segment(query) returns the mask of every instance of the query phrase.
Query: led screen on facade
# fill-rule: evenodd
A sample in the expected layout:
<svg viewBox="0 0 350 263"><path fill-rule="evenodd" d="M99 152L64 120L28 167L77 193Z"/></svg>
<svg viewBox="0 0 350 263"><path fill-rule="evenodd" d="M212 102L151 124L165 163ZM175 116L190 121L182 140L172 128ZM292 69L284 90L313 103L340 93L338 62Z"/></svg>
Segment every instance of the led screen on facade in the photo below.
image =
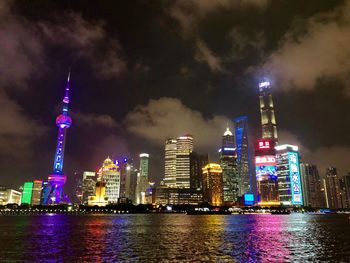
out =
<svg viewBox="0 0 350 263"><path fill-rule="evenodd" d="M302 190L300 174L299 162L298 158L298 153L296 152L288 152L289 172L291 185L292 203L294 205L303 205Z"/></svg>
<svg viewBox="0 0 350 263"><path fill-rule="evenodd" d="M264 178L264 177L268 177L268 179L273 180L277 180L277 175L276 166L272 165L267 165L263 166L256 166L256 176L257 180L260 180Z"/></svg>

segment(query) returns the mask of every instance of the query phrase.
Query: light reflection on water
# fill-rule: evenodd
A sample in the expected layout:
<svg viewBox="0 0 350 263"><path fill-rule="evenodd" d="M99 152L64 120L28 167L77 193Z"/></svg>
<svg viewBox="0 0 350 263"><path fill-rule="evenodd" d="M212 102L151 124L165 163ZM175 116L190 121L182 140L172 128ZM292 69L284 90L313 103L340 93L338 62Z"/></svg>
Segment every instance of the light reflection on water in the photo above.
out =
<svg viewBox="0 0 350 263"><path fill-rule="evenodd" d="M91 215L79 216L69 215L5 216L0 217L0 262L8 261L43 262L197 262L201 261L212 262L350 262L350 225L346 216L338 215L311 215L303 214L281 215L209 215L203 216L176 214L140 214L136 215Z"/></svg>

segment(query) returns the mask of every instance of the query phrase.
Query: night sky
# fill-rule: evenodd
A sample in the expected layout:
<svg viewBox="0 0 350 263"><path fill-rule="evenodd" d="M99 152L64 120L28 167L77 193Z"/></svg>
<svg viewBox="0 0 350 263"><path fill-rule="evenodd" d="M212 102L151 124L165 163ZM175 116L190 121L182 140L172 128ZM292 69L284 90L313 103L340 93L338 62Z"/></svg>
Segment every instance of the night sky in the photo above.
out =
<svg viewBox="0 0 350 263"><path fill-rule="evenodd" d="M327 165L337 166L341 176L350 171L350 49L350 1L291 0L285 1L252 0L114 1L50 1L44 0L8 1L2 0L0 7L0 184L16 188L26 180L46 179L52 168L57 132L54 120L59 113L67 74L71 67L71 97L70 112L74 123L67 133L65 171L68 177L67 190L71 189L79 173L85 170L96 170L106 157L136 156L140 152L150 152L151 179L159 182L163 177L164 140L168 137L176 137L186 133L194 134L195 150L201 153L208 152L212 161L217 159L216 153L227 122L240 115L247 115L252 133L260 137L260 118L257 83L265 77L272 83L280 143L298 144L301 148L302 161L318 164L321 175Z"/></svg>

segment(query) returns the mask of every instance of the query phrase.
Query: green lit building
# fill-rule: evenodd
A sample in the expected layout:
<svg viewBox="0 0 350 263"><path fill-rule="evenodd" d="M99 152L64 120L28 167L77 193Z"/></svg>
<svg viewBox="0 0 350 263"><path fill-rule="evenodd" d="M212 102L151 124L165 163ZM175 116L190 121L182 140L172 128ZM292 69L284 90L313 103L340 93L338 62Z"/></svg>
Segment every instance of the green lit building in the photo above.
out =
<svg viewBox="0 0 350 263"><path fill-rule="evenodd" d="M33 188L33 182L25 182L23 186L23 190L21 202L23 204L31 204Z"/></svg>

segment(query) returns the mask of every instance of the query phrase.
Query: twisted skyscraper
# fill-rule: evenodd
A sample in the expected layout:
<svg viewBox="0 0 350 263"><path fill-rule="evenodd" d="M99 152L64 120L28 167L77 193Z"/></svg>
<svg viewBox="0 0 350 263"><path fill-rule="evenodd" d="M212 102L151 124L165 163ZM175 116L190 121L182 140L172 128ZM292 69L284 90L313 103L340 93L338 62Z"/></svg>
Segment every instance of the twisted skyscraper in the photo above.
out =
<svg viewBox="0 0 350 263"><path fill-rule="evenodd" d="M262 138L265 139L270 139L274 140L277 145L278 138L277 133L276 119L275 118L274 107L272 98L270 82L266 81L265 82L261 82L259 85L259 92L260 108L261 116L262 134Z"/></svg>
<svg viewBox="0 0 350 263"><path fill-rule="evenodd" d="M50 189L42 202L47 205L49 204L53 204L68 203L69 201L68 196L64 192L63 187L66 181L66 177L63 172L64 153L65 145L66 130L71 126L72 120L68 113L69 98L70 82L70 72L68 75L63 102L62 112L56 119L56 124L58 128L58 134L55 154L53 168L53 172L49 175L48 180Z"/></svg>

